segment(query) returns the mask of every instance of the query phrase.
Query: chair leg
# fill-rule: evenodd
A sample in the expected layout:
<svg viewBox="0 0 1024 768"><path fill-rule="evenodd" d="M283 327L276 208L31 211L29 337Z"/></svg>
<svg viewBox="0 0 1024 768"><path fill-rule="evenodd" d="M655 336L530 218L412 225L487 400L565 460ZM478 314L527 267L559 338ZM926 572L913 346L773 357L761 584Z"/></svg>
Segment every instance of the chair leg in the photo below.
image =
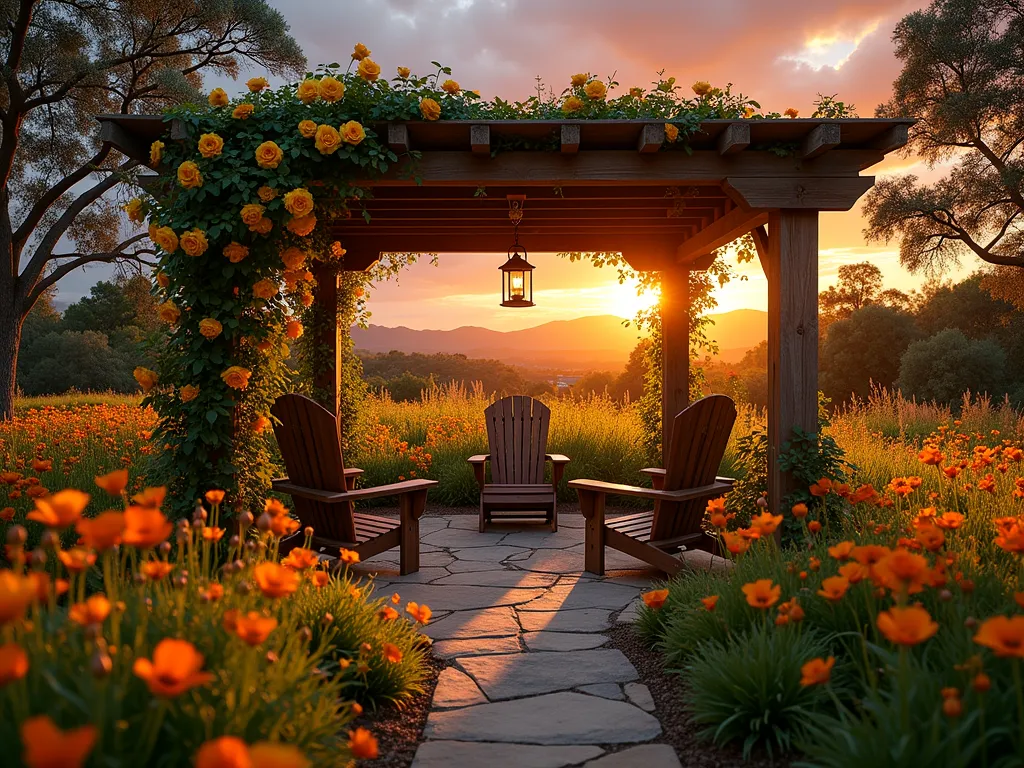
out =
<svg viewBox="0 0 1024 768"><path fill-rule="evenodd" d="M419 568L419 519L425 505L426 496L425 491L420 499L421 494L415 493L407 494L399 497L400 519L400 574L405 575L417 572Z"/></svg>
<svg viewBox="0 0 1024 768"><path fill-rule="evenodd" d="M486 526L487 519L482 497L480 502L479 521L479 532L484 534Z"/></svg>
<svg viewBox="0 0 1024 768"><path fill-rule="evenodd" d="M552 502L551 511L551 515L550 526L552 532L557 532L558 528L557 513L557 500Z"/></svg>
<svg viewBox="0 0 1024 768"><path fill-rule="evenodd" d="M585 570L599 576L603 576L605 572L605 533L604 520L605 498L603 494L580 490L579 495L582 513L586 519L585 536Z"/></svg>

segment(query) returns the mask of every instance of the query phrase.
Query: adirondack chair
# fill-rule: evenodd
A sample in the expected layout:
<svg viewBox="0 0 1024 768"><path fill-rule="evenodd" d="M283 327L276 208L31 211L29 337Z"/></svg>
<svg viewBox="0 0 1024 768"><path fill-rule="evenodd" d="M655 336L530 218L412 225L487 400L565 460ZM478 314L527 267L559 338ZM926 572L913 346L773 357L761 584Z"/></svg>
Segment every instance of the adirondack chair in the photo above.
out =
<svg viewBox="0 0 1024 768"><path fill-rule="evenodd" d="M494 519L493 512L512 512L517 514L499 516L503 518L544 520L555 532L557 528L556 493L569 457L546 453L550 409L540 401L524 396L510 396L494 402L484 410L490 454L474 455L468 459L481 490L479 531L483 532L487 524ZM545 463L552 462L552 483L544 483ZM486 483L486 465L491 464L492 483Z"/></svg>
<svg viewBox="0 0 1024 768"><path fill-rule="evenodd" d="M272 488L292 497L295 512L302 524L314 528L312 547L336 555L341 547L354 550L363 560L395 547L400 547L400 570L403 575L419 570L419 519L425 508L428 489L437 485L437 481L417 479L370 488L354 489L354 483L364 470L344 467L338 420L333 413L307 397L297 394L287 394L278 398L270 411L277 420L274 429L289 477L272 480ZM389 496L398 496L400 520L354 512L354 502ZM299 532L281 543L282 554L302 542L303 534Z"/></svg>
<svg viewBox="0 0 1024 768"><path fill-rule="evenodd" d="M585 569L602 576L605 569L605 547L610 547L644 561L670 575L676 574L683 565L674 553L687 546L699 545L707 538L701 528L708 500L722 495L731 489L734 479L716 476L737 413L733 400L723 395L710 395L695 402L675 416L665 467L640 470L652 478L653 489L584 479L570 481L569 486L577 490L585 521ZM605 520L606 496L631 496L654 500L655 510Z"/></svg>

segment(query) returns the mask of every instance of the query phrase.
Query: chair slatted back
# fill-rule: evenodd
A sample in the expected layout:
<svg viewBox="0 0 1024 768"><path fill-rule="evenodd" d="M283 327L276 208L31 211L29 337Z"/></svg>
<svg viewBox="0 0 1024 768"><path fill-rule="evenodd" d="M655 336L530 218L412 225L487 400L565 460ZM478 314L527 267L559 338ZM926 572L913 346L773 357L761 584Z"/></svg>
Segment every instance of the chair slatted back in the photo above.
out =
<svg viewBox="0 0 1024 768"><path fill-rule="evenodd" d="M277 399L270 412L279 421L273 426L289 478L294 484L325 491L346 491L338 418L332 412L307 397L297 394L286 394ZM348 542L356 542L355 527L351 505L341 504L329 505L314 501L293 497L294 510L304 526L312 526L318 536Z"/></svg>
<svg viewBox="0 0 1024 768"><path fill-rule="evenodd" d="M722 395L710 395L693 403L675 417L665 465L666 473L664 490L682 490L710 484L715 481L736 417L736 406L729 397ZM707 499L676 503L660 503L656 507L652 525L651 540L668 539L699 531L706 509Z"/></svg>
<svg viewBox="0 0 1024 768"><path fill-rule="evenodd" d="M491 460L492 481L497 484L544 484L544 473L550 415L550 409L542 402L526 396L510 396L494 402L484 410Z"/></svg>

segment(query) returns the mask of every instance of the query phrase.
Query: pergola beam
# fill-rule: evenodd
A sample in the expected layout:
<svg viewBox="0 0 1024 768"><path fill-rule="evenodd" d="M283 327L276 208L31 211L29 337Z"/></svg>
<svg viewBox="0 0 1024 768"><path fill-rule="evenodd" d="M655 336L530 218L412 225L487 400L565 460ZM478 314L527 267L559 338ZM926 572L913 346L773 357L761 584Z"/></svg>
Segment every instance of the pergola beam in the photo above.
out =
<svg viewBox="0 0 1024 768"><path fill-rule="evenodd" d="M665 130L663 125L659 124L648 124L643 127L638 138L637 151L642 154L653 153L660 151L665 139Z"/></svg>
<svg viewBox="0 0 1024 768"><path fill-rule="evenodd" d="M746 149L750 144L750 125L743 123L733 123L726 128L718 139L717 143L718 153L724 156L737 153Z"/></svg>
<svg viewBox="0 0 1024 768"><path fill-rule="evenodd" d="M726 245L745 234L755 227L768 222L768 212L761 210L749 210L738 207L697 232L677 248L677 260L682 264L690 262L701 256Z"/></svg>
<svg viewBox="0 0 1024 768"><path fill-rule="evenodd" d="M489 155L491 150L491 138L490 127L486 125L474 125L470 127L470 146L472 154L481 155Z"/></svg>
<svg viewBox="0 0 1024 768"><path fill-rule="evenodd" d="M560 152L567 154L573 154L578 152L580 148L580 125L562 125L560 128Z"/></svg>
<svg viewBox="0 0 1024 768"><path fill-rule="evenodd" d="M850 210L857 201L873 184L875 178L855 176L840 177L780 178L731 177L725 182L733 198L752 208L797 208L834 211ZM839 152L831 152L814 162L821 162Z"/></svg>
<svg viewBox="0 0 1024 768"><path fill-rule="evenodd" d="M802 142L800 155L802 159L807 160L815 158L840 145L841 141L841 133L839 124L821 124L812 129Z"/></svg>
<svg viewBox="0 0 1024 768"><path fill-rule="evenodd" d="M390 149L398 155L406 154L411 150L412 146L409 136L408 128L406 124L389 123L387 127L387 142Z"/></svg>

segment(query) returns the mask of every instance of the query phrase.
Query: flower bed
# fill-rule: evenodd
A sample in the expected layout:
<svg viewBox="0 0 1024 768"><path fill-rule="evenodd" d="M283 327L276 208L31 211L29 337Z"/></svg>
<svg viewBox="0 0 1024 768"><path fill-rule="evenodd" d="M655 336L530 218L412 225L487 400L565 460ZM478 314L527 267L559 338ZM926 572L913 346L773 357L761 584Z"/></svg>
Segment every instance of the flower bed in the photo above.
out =
<svg viewBox="0 0 1024 768"><path fill-rule="evenodd" d="M1015 764L1024 754L1024 690L1021 667L1024 656L1024 483L1020 445L1009 441L987 444L983 437L942 428L928 438L919 456L923 475L895 478L883 489L847 486L822 480L810 489L816 502L790 510L802 532L798 546L781 550L774 535L784 518L762 510L747 527L729 531L734 522L719 501L709 503L709 521L734 560L733 568L686 575L648 594L637 625L642 635L662 651L668 669L687 676L687 706L709 740L742 745L745 750L802 751L815 766ZM842 510L830 519L818 519L825 508Z"/></svg>

